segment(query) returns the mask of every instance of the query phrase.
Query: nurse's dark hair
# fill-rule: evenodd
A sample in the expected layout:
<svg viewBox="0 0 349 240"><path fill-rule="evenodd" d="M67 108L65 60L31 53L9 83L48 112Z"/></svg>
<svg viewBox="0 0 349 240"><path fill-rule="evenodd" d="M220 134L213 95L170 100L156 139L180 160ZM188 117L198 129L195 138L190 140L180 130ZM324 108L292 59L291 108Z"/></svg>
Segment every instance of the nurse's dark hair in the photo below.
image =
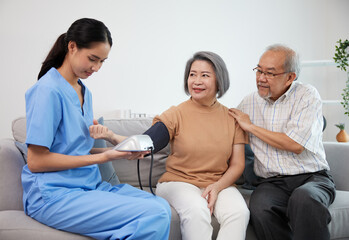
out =
<svg viewBox="0 0 349 240"><path fill-rule="evenodd" d="M188 79L193 62L197 60L202 60L207 62L211 64L215 72L216 81L217 89L217 97L219 98L223 96L227 91L228 90L230 85L229 74L226 66L225 63L221 57L217 54L212 52L206 51L202 51L195 53L192 58L189 59L186 64L184 76L184 89L186 94L190 95L188 87Z"/></svg>
<svg viewBox="0 0 349 240"><path fill-rule="evenodd" d="M86 18L81 18L83 19L76 20L70 27L67 32L59 36L46 58L42 64L41 70L38 75L38 80L44 75L53 67L58 68L62 65L68 50L68 44L70 41L75 42L79 49L84 48L90 48L92 43L101 42L109 43L110 47L112 46L112 38L110 32L103 22L94 19Z"/></svg>

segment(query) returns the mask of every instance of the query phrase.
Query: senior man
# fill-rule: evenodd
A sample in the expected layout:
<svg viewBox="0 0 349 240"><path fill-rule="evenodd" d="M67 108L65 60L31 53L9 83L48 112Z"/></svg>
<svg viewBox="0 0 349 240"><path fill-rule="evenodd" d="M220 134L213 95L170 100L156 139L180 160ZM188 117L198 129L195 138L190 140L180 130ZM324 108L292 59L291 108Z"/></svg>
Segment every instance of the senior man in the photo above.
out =
<svg viewBox="0 0 349 240"><path fill-rule="evenodd" d="M237 109L230 109L230 113L238 122L242 129L249 133L250 145L255 155L254 170L259 179L256 188L252 194L249 205L251 214L251 222L259 239L276 240L298 239L311 240L331 239L327 224L332 220L328 208L335 198L335 184L328 172L329 168L326 158L322 141L322 129L323 125L322 104L319 94L313 86L296 81L299 74L299 58L296 52L286 46L277 44L268 47L261 57L257 66L254 70L256 74L257 91L245 97L240 104Z"/></svg>

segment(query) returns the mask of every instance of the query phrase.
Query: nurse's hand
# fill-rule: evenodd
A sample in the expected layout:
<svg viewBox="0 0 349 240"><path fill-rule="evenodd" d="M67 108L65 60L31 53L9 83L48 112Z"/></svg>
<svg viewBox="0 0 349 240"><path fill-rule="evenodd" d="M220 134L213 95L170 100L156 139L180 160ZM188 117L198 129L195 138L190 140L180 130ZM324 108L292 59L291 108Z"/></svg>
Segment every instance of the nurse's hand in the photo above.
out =
<svg viewBox="0 0 349 240"><path fill-rule="evenodd" d="M117 151L113 149L109 150L108 150L102 153L105 157L106 161L114 160L119 159L126 159L130 160L141 159L147 154L149 154L149 151L137 152L131 152Z"/></svg>
<svg viewBox="0 0 349 240"><path fill-rule="evenodd" d="M132 155L126 159L130 160L143 159L145 155L149 154L151 152L149 151L143 151L141 152L132 152L131 151Z"/></svg>

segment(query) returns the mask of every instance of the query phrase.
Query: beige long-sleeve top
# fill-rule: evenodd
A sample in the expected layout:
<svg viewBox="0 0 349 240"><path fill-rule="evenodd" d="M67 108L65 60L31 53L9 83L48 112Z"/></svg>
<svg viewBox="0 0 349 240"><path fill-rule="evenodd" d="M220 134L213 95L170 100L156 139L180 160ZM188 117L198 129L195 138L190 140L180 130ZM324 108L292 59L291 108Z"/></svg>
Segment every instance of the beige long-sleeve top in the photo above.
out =
<svg viewBox="0 0 349 240"><path fill-rule="evenodd" d="M158 182L178 181L190 183L199 187L205 187L219 180L228 168L228 163L231 156L234 144L244 144L248 142L246 134L239 126L233 117L229 116L228 109L217 101L214 105L207 107L201 106L190 99L177 106L172 107L160 115L155 117L153 123L160 121L164 123L169 131L170 137L171 152L166 163L166 171Z"/></svg>

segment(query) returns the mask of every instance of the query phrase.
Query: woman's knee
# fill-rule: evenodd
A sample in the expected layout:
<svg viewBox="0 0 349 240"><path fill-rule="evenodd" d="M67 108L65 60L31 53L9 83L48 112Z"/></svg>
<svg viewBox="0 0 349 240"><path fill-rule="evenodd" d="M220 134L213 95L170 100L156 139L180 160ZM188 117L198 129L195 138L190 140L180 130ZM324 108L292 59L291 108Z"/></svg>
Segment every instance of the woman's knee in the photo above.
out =
<svg viewBox="0 0 349 240"><path fill-rule="evenodd" d="M200 204L196 204L198 205L191 205L190 207L183 209L177 210L178 213L182 222L193 221L205 222L210 223L211 221L211 215L208 207Z"/></svg>
<svg viewBox="0 0 349 240"><path fill-rule="evenodd" d="M245 201L245 200L242 199L241 201L231 201L231 204L227 205L225 204L226 205L219 204L221 205L216 204L215 209L215 213L216 217L221 218L225 218L244 219L249 219L250 213L250 212Z"/></svg>
<svg viewBox="0 0 349 240"><path fill-rule="evenodd" d="M245 219L249 219L250 215L250 212L246 204L241 206L240 207L238 212L238 216L240 216L240 217Z"/></svg>

